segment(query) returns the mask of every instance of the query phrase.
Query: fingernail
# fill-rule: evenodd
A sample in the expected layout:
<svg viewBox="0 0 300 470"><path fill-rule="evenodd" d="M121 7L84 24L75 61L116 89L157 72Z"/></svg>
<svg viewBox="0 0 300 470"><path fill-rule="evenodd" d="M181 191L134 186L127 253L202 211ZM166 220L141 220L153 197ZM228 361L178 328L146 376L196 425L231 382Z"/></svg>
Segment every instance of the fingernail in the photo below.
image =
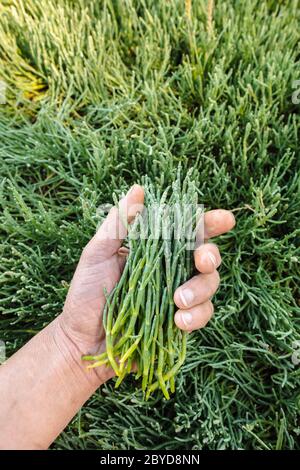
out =
<svg viewBox="0 0 300 470"><path fill-rule="evenodd" d="M181 317L183 324L187 327L192 323L193 317L191 313L187 312L183 313L181 313Z"/></svg>
<svg viewBox="0 0 300 470"><path fill-rule="evenodd" d="M215 268L216 266L217 268L217 262L216 258L213 253L212 253L208 251L207 254L207 255L211 261Z"/></svg>
<svg viewBox="0 0 300 470"><path fill-rule="evenodd" d="M208 235L210 234L214 234L217 228L217 225L211 225L208 227L207 228Z"/></svg>
<svg viewBox="0 0 300 470"><path fill-rule="evenodd" d="M234 214L231 212L230 212L232 220L232 222L233 228L236 224L236 220Z"/></svg>
<svg viewBox="0 0 300 470"><path fill-rule="evenodd" d="M179 292L180 297L181 301L182 302L185 307L186 305L186 307L190 305L194 298L194 295L192 290L190 289L181 289Z"/></svg>

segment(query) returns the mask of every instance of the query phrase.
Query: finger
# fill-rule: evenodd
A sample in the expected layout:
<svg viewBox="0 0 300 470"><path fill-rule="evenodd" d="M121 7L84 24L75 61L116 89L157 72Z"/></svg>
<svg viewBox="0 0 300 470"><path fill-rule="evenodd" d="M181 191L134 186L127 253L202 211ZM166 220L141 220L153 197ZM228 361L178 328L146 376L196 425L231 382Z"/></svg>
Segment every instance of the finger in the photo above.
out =
<svg viewBox="0 0 300 470"><path fill-rule="evenodd" d="M127 247L121 246L118 251L118 260L120 271L121 273L123 270L127 259L128 253L129 255L129 250Z"/></svg>
<svg viewBox="0 0 300 470"><path fill-rule="evenodd" d="M127 223L131 223L138 212L142 212L144 200L144 191L142 187L138 185L134 185L126 195L119 203L119 207L113 207L97 232L87 245L85 251L88 256L92 256L101 250L107 259L117 252L120 248L123 241L127 234Z"/></svg>
<svg viewBox="0 0 300 470"><path fill-rule="evenodd" d="M118 250L118 255L121 257L127 257L129 253L129 248L125 247L126 246L121 246Z"/></svg>
<svg viewBox="0 0 300 470"><path fill-rule="evenodd" d="M212 302L209 300L204 303L197 305L193 307L188 310L178 310L175 314L174 320L177 327L185 331L192 331L196 329L203 328L208 322L211 318L214 310Z"/></svg>
<svg viewBox="0 0 300 470"><path fill-rule="evenodd" d="M220 280L218 272L216 270L210 274L199 274L195 276L189 280L184 284L178 288L176 290L174 294L174 301L177 306L181 309L188 309L196 305L204 302L211 298L215 293L219 285Z"/></svg>
<svg viewBox="0 0 300 470"><path fill-rule="evenodd" d="M98 231L95 237L99 240L110 240L115 242L117 249L119 249L123 240L127 234L127 224L131 222L134 219L135 215L143 209L144 195L144 191L142 187L138 185L134 185L126 195L125 197L120 200L118 207L113 207Z"/></svg>
<svg viewBox="0 0 300 470"><path fill-rule="evenodd" d="M204 238L206 239L220 235L227 232L232 229L235 225L235 218L232 212L227 210L219 209L209 211L204 214Z"/></svg>
<svg viewBox="0 0 300 470"><path fill-rule="evenodd" d="M221 258L220 253L218 248L215 244L211 243L206 243L197 248L194 252L194 258L196 267L199 272L204 273L211 273L220 266L221 262Z"/></svg>

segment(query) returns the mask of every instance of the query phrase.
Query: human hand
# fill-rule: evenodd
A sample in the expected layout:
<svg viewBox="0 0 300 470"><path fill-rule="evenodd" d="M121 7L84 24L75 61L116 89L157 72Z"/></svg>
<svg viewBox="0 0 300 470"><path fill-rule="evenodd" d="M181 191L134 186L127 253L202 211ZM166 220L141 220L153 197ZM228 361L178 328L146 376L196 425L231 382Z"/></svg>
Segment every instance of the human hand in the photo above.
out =
<svg viewBox="0 0 300 470"><path fill-rule="evenodd" d="M122 243L127 233L123 223L119 218L119 211L128 215L128 223L133 220L137 212L143 210L144 190L140 185L134 185L123 199L119 203L119 208L113 207L99 229L94 236L84 248L72 280L62 313L59 318L61 329L65 335L80 352L80 356L87 353L92 354L99 354L105 351L105 332L102 321L102 316L106 300L106 295L110 293L120 278L126 259L122 250ZM114 373L109 367L103 366L89 371L91 376L96 375L100 384L112 377Z"/></svg>
<svg viewBox="0 0 300 470"><path fill-rule="evenodd" d="M107 294L111 291L118 281L122 272L126 259L121 253L122 247L122 242L126 235L126 229L119 217L119 211L115 206L110 212L100 228L84 249L72 280L63 311L58 319L60 327L67 340L77 351L76 357L82 354L99 354L105 350L105 333L102 322L102 316ZM196 268L200 272L175 291L174 300L179 309L175 315L176 325L181 329L190 331L205 326L212 315L213 309L210 299L218 288L219 280L217 269L221 263L221 258L218 248L213 243L205 243L196 250L194 256ZM204 217L206 239L225 233L233 227L235 223L234 217L230 211L220 209L207 212ZM127 213L129 223L137 213L142 210L144 199L144 192L142 186L134 185L124 198L120 201L119 206L122 213ZM101 366L90 371L96 378L100 384L112 377L114 373L110 367ZM112 236L112 231L118 226L119 237Z"/></svg>

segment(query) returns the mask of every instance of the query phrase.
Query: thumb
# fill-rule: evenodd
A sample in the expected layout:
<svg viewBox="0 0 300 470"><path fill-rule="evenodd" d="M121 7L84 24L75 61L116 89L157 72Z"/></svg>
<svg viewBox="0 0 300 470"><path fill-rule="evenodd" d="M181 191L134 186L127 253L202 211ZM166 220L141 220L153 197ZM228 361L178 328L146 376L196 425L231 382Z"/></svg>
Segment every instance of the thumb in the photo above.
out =
<svg viewBox="0 0 300 470"><path fill-rule="evenodd" d="M128 192L125 197L121 199L117 207L113 207L104 221L85 249L87 257L99 255L100 249L102 252L103 259L107 259L117 252L121 246L123 241L127 234L127 223L131 223L137 213L143 211L144 195L144 191L142 186L134 184Z"/></svg>

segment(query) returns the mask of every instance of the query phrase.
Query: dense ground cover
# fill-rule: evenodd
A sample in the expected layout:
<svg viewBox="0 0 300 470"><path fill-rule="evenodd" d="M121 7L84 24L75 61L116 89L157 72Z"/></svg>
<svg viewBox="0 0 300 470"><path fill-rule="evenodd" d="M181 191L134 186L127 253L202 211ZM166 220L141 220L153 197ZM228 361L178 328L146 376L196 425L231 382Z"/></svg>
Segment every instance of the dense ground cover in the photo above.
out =
<svg viewBox="0 0 300 470"><path fill-rule="evenodd" d="M222 285L215 299L215 316L209 326L189 337L187 360L177 379L176 394L167 402L160 393L144 403L130 378L116 391L110 382L94 395L54 445L58 448L149 449L195 448L299 449L300 368L292 362L293 345L300 337L299 294L299 145L299 105L293 97L295 80L299 79L299 1L217 1L212 11L206 1L170 1L2 0L0 6L0 79L6 83L6 104L0 104L1 211L0 334L9 355L56 316L61 310L72 274L82 248L97 226L96 209L100 203L112 202L112 192L119 194L147 173L157 185L164 187L173 180L179 162L184 171L192 167L198 170L198 185L206 208L224 207L235 210L237 225L234 231L217 239L224 258L221 270Z"/></svg>

